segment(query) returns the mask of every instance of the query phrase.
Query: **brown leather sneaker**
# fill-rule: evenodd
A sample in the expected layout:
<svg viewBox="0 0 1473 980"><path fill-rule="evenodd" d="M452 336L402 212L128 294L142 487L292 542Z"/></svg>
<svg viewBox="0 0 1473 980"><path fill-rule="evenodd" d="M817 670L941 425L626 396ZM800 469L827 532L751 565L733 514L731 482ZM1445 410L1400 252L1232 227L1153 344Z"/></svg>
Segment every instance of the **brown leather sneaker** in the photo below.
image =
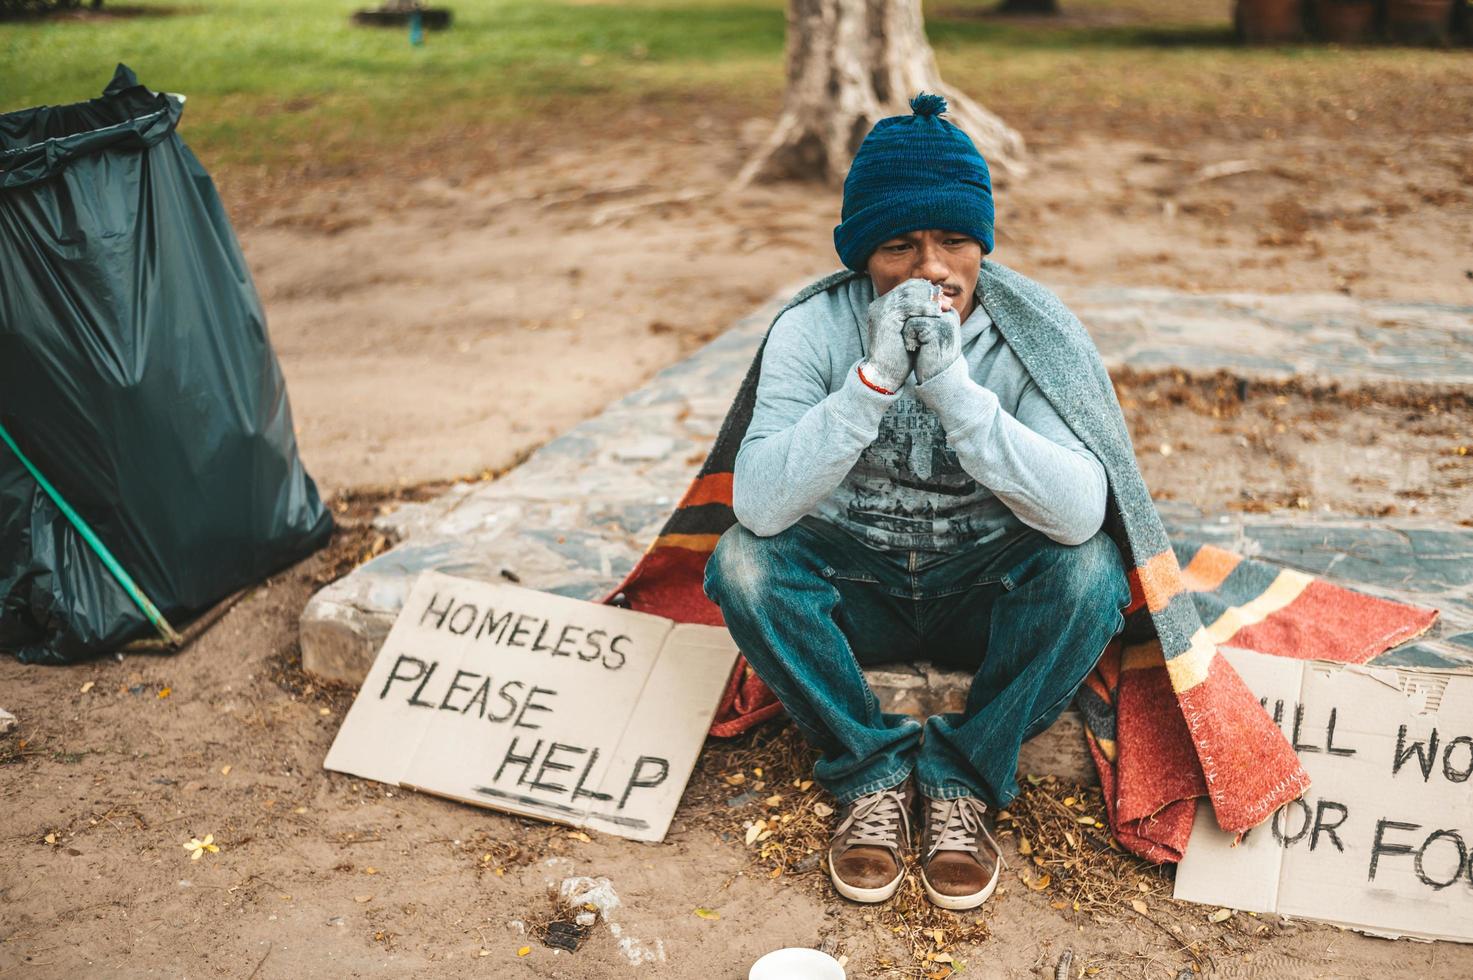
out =
<svg viewBox="0 0 1473 980"><path fill-rule="evenodd" d="M948 910L968 910L981 905L995 890L1003 862L1000 850L983 823L986 805L976 797L968 796L950 800L923 797L924 821L922 829L921 878L928 897L933 904Z"/></svg>
<svg viewBox="0 0 1473 980"><path fill-rule="evenodd" d="M829 846L828 859L831 880L839 894L854 901L869 903L885 901L896 893L904 877L904 857L910 850L910 826L915 789L908 779L900 785L860 797L841 811L838 824Z"/></svg>

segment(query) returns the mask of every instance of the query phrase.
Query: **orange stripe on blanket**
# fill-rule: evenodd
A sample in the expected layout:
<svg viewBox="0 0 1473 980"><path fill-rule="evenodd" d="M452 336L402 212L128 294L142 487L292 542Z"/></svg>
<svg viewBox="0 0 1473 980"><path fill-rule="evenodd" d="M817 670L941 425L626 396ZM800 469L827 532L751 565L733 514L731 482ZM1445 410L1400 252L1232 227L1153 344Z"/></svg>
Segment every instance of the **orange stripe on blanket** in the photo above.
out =
<svg viewBox="0 0 1473 980"><path fill-rule="evenodd" d="M1174 596L1183 591L1181 572L1174 551L1170 548L1152 557L1135 571L1139 574L1140 585L1149 610L1153 613L1163 610Z"/></svg>
<svg viewBox="0 0 1473 980"><path fill-rule="evenodd" d="M1113 690L1118 684L1121 667L1121 657L1124 643L1114 643L1107 646L1106 652L1097 663L1090 676L1097 679L1109 690ZM1107 694L1106 700L1113 700Z"/></svg>
<svg viewBox="0 0 1473 980"><path fill-rule="evenodd" d="M649 550L653 551L660 548L671 547L680 548L705 553L713 552L720 536L716 534L665 534L655 539Z"/></svg>
<svg viewBox="0 0 1473 980"><path fill-rule="evenodd" d="M1208 592L1215 590L1242 561L1242 555L1211 545L1203 545L1182 571L1183 584L1189 591Z"/></svg>
<svg viewBox="0 0 1473 980"><path fill-rule="evenodd" d="M1145 605L1145 597L1141 586L1139 569L1133 567L1127 570L1127 578L1130 594L1130 599L1123 613L1128 616Z"/></svg>
<svg viewBox="0 0 1473 980"><path fill-rule="evenodd" d="M1110 690L1096 671L1091 673L1086 679L1084 683L1086 687L1108 704L1112 703L1112 698Z"/></svg>
<svg viewBox="0 0 1473 980"><path fill-rule="evenodd" d="M698 506L711 503L732 504L733 472L717 472L693 480L677 507Z"/></svg>

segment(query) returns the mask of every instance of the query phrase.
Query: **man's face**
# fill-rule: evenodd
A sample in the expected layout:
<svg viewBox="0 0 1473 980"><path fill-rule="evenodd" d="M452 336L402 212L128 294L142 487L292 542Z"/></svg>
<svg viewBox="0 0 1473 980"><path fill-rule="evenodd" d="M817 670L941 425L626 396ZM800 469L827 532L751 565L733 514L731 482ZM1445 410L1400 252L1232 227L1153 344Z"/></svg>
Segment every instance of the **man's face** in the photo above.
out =
<svg viewBox="0 0 1473 980"><path fill-rule="evenodd" d="M975 290L983 259L981 242L961 233L939 230L924 230L906 233L881 243L870 256L866 267L879 297L910 278L924 279L943 288L942 307L955 309L963 323L975 306Z"/></svg>

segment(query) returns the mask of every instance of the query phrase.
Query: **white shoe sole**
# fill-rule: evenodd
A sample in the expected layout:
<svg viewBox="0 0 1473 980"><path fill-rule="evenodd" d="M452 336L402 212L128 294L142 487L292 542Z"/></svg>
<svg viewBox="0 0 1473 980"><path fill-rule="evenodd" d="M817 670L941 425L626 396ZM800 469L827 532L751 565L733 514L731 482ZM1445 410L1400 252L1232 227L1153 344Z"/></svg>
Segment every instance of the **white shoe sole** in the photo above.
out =
<svg viewBox="0 0 1473 980"><path fill-rule="evenodd" d="M830 866L830 878L837 892L842 896L856 902L865 903L876 903L888 900L897 892L905 876L905 870L903 866L895 878L887 884L874 888L862 888L847 884L837 877Z"/></svg>
<svg viewBox="0 0 1473 980"><path fill-rule="evenodd" d="M919 874L928 899L935 905L943 909L954 911L963 911L975 908L984 903L993 893L998 883L1000 875L1000 863L994 865L994 872L986 886L976 893L958 896L943 894L934 889L926 878L924 871Z"/></svg>

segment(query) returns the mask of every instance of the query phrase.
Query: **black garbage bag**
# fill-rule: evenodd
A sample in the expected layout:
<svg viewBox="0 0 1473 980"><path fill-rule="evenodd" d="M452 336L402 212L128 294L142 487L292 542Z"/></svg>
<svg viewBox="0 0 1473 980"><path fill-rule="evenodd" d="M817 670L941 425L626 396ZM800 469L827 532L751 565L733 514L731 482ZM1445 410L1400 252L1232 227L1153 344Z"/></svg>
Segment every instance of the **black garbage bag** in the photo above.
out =
<svg viewBox="0 0 1473 980"><path fill-rule="evenodd" d="M155 633L153 624L98 556L107 551L172 624L180 625L225 597L312 553L329 539L333 523L298 455L286 389L250 275L211 178L176 133L184 99L150 91L122 64L101 97L84 103L39 107L0 115L0 423L15 449L0 440L0 647L27 662L69 663ZM102 548L93 547L21 461L23 456L90 529Z"/></svg>

